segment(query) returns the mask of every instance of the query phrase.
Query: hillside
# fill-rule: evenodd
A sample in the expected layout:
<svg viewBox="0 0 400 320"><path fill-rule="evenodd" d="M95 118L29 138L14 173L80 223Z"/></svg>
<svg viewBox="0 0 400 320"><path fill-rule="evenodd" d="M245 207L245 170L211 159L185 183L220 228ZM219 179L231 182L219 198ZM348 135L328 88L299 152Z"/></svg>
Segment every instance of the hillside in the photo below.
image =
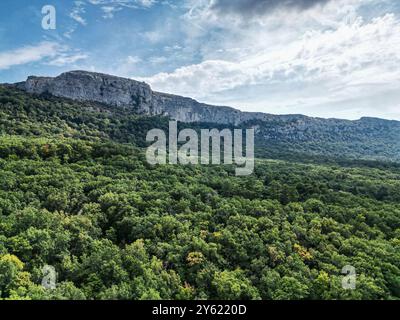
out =
<svg viewBox="0 0 400 320"><path fill-rule="evenodd" d="M145 160L143 152L144 137L148 129L167 126L168 119L164 117L139 115L129 109L90 102L82 102L46 95L32 95L17 89L2 86L0 94L0 299L314 299L400 299L400 169L397 164L374 162L369 163L347 162L345 168L338 163L316 165L277 160L258 160L254 175L247 177L236 177L232 166L151 166ZM392 153L397 123L374 119L365 119L355 122L345 121L348 129L338 130L336 119L327 130L324 120L310 132L308 121L318 121L303 117L304 137L286 121L251 124L261 128L258 136L269 142L267 149L259 142L260 154L273 151L276 157L285 158L291 147L303 154L316 146L308 140L319 141L317 155L328 142L349 148L344 156L378 149L366 138L377 139L386 149L377 155ZM52 266L57 271L56 290L45 289L42 284L44 264ZM357 275L356 290L345 290L342 286L344 266L354 266ZM198 130L208 124L192 123ZM351 149L357 142L361 149Z"/></svg>
<svg viewBox="0 0 400 320"><path fill-rule="evenodd" d="M96 99L96 93L87 96L86 82L75 82L76 73L68 73L61 76L68 79L67 83L51 78L30 78L27 83L17 85L22 91L12 86L0 86L1 120L4 132L13 133L18 126L24 132L39 135L58 132L67 137L84 135L96 139L107 137L117 141L134 143L143 146L146 132L150 129L159 127L167 128L168 115L183 122L180 127L209 128L224 128L229 127L256 128L256 144L258 156L285 159L308 159L316 156L327 159L338 158L364 160L400 161L400 122L369 118L363 118L357 121L315 118L298 115L279 116L264 114L241 113L235 109L210 106L206 107L219 115L203 113L203 106L193 100L174 96L174 103L158 104L156 108L151 106L152 99L143 97L140 92L148 90L150 96L156 94L159 98L152 98L159 101L164 94L153 93L147 85L130 80L118 78L126 87L125 81L136 90L123 87L122 91L115 92L116 85L103 79L103 99ZM240 122L235 126L231 124L218 123L218 117L229 119L231 114L245 114L247 120ZM134 106L122 103L125 99L137 101L147 101ZM49 94L48 90L54 94L68 96L76 100L57 97ZM203 119L203 122L192 122L185 115L189 115L195 119ZM187 110L188 104L195 103L195 109ZM22 118L15 124L15 116ZM49 80L54 88L49 90ZM36 94L24 93L25 89ZM87 83L97 84L94 80ZM94 74L84 73L88 76ZM184 123L186 119L190 123ZM263 120L257 119L262 116Z"/></svg>

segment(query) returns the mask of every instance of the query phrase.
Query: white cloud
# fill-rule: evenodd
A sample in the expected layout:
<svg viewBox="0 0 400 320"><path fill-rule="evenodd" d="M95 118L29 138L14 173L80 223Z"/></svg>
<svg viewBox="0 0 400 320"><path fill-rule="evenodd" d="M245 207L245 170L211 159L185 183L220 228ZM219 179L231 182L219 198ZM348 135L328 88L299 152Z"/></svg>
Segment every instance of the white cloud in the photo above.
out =
<svg viewBox="0 0 400 320"><path fill-rule="evenodd" d="M58 43L45 41L36 45L26 46L13 50L4 52L0 52L0 70L4 69L8 69L14 66L35 62L42 62L48 65L57 66L64 66L72 64L82 59L86 59L89 55L78 52L73 52L66 46L61 45Z"/></svg>
<svg viewBox="0 0 400 320"><path fill-rule="evenodd" d="M163 56L153 56L155 57L150 57L149 59L150 63L155 64L160 64L164 63L168 61L168 58Z"/></svg>
<svg viewBox="0 0 400 320"><path fill-rule="evenodd" d="M152 7L157 1L155 0L86 0L91 4L96 6L98 5L102 6L100 8L104 13L102 17L105 19L109 19L113 18L115 13L122 10L124 8L128 8L135 9L144 8L144 9ZM86 2L82 0L77 0L79 1L74 1L74 5L72 10L70 13L70 17L83 26L87 25L87 21L84 17L86 10L85 6Z"/></svg>
<svg viewBox="0 0 400 320"><path fill-rule="evenodd" d="M4 52L0 52L0 70L9 68L13 66L25 64L39 61L45 58L54 57L58 54L60 47L57 43L49 42L42 42L35 46L26 46L13 50Z"/></svg>
<svg viewBox="0 0 400 320"><path fill-rule="evenodd" d="M74 20L80 24L84 26L87 25L87 22L83 16L85 14L86 10L84 6L85 6L85 2L81 1L75 1L74 4L74 6L69 16Z"/></svg>
<svg viewBox="0 0 400 320"><path fill-rule="evenodd" d="M142 61L140 57L136 56L128 56L126 60L126 63L129 64L136 64Z"/></svg>
<svg viewBox="0 0 400 320"><path fill-rule="evenodd" d="M152 7L158 0L78 0L74 1L72 9L68 16L79 24L85 27L88 23L85 17L86 11L86 5L90 4L94 6L100 6L100 10L103 12L102 17L105 19L112 19L116 13L126 8L131 9L148 9ZM71 27L63 34L65 38L71 39L73 33L77 30L77 26Z"/></svg>
<svg viewBox="0 0 400 320"><path fill-rule="evenodd" d="M117 9L122 7L133 8L148 8L152 7L156 2L157 4L157 0L89 0L87 1L93 5L100 5L104 7L113 7Z"/></svg>
<svg viewBox="0 0 400 320"><path fill-rule="evenodd" d="M145 7L150 7L156 3L156 1L154 0L137 0L136 2Z"/></svg>
<svg viewBox="0 0 400 320"><path fill-rule="evenodd" d="M265 49L236 61L214 60L208 60L198 64L179 68L171 73L161 73L147 79L156 86L168 87L172 80L172 87L176 88L178 80L180 90L187 93L196 92L210 92L231 89L244 84L258 84L268 81L288 82L307 81L336 78L347 85L368 83L372 80L368 70L379 66L380 74L372 81L385 82L396 79L400 76L393 67L400 62L400 22L392 15L386 15L364 24L360 19L349 25L344 25L333 31L309 31L300 39L283 47L270 50Z"/></svg>
<svg viewBox="0 0 400 320"><path fill-rule="evenodd" d="M111 6L103 6L101 8L104 13L103 18L108 19L110 19L114 17L114 13L120 11L121 9L122 8L118 8Z"/></svg>
<svg viewBox="0 0 400 320"><path fill-rule="evenodd" d="M153 44L155 44L164 40L165 36L165 32L161 30L154 30L156 31L152 31L144 32L142 36L148 41Z"/></svg>
<svg viewBox="0 0 400 320"><path fill-rule="evenodd" d="M367 19L360 13L362 6L374 4L374 0L331 1L326 6L318 6L291 17L289 13L277 12L271 16L244 21L232 16L218 17L210 10L209 1L197 1L183 18L188 22L185 26L191 41L197 41L200 45L203 62L181 67L170 73L161 73L141 79L151 84L155 90L190 96L210 103L231 104L246 110L290 113L301 112L316 115L328 114L329 106L336 105L336 109L341 116L353 117L365 106L365 112L373 113L373 106L367 101L382 101L381 110L393 110L393 105L397 106L400 99L400 73L397 68L400 63L400 21L395 14L381 14L372 19ZM388 95L393 98L389 101L383 100L382 95ZM344 107L351 102L355 106L352 112L350 106ZM215 29L224 29L220 34L215 33ZM397 90L397 96L390 93Z"/></svg>
<svg viewBox="0 0 400 320"><path fill-rule="evenodd" d="M78 53L71 53L73 54L65 53L60 53L56 58L48 62L48 65L56 66L60 66L59 67L73 64L78 61L83 60L88 58L88 54Z"/></svg>

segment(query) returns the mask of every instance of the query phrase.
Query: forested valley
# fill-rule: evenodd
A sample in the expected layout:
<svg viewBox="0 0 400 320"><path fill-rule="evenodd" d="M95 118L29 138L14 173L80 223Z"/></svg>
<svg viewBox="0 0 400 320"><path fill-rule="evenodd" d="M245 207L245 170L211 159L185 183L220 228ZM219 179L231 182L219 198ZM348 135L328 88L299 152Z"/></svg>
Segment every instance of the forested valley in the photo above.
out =
<svg viewBox="0 0 400 320"><path fill-rule="evenodd" d="M151 166L144 157L145 137L149 128L166 128L168 121L161 117L143 117L99 105L43 96L34 96L3 86L0 90L0 299L349 299L400 299L400 165L394 162L362 161L308 156L304 154L288 157L282 148L259 152L254 174L247 177L235 177L233 165L211 166ZM53 266L57 273L56 289L42 287L43 269L45 265ZM344 290L342 268L352 265L356 272L356 289Z"/></svg>

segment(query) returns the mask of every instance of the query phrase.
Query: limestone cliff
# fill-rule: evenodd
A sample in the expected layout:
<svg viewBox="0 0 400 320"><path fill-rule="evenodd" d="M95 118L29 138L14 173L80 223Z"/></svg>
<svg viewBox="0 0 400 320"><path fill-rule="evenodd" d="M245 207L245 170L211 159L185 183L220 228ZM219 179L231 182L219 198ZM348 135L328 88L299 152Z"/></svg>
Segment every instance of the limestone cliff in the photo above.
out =
<svg viewBox="0 0 400 320"><path fill-rule="evenodd" d="M243 112L229 107L215 106L200 103L190 98L156 92L153 91L148 84L129 79L98 73L83 71L70 71L53 78L49 77L39 77L31 76L24 82L16 84L17 87L30 93L39 94L47 93L59 97L68 98L79 101L93 101L117 107L126 108L131 108L133 112L140 114L157 115L165 115L182 122L210 122L222 124L237 124L249 120L269 120L276 116L260 113L253 113Z"/></svg>

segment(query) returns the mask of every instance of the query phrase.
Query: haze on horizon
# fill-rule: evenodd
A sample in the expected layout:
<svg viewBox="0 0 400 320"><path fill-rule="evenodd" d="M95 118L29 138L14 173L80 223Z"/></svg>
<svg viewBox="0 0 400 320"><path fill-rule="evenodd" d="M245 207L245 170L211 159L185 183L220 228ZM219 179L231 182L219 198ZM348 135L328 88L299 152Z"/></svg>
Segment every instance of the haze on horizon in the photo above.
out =
<svg viewBox="0 0 400 320"><path fill-rule="evenodd" d="M55 76L66 71L79 69L100 72L144 81L150 84L154 90L191 97L199 101L217 105L228 105L244 111L255 111L278 114L300 114L329 118L357 119L366 116L400 120L400 2L395 0L247 0L120 0L38 1L34 4L27 0L15 1L3 0L0 5L0 83L24 81L28 75ZM47 4L56 7L57 26L55 30L43 30L41 8Z"/></svg>

